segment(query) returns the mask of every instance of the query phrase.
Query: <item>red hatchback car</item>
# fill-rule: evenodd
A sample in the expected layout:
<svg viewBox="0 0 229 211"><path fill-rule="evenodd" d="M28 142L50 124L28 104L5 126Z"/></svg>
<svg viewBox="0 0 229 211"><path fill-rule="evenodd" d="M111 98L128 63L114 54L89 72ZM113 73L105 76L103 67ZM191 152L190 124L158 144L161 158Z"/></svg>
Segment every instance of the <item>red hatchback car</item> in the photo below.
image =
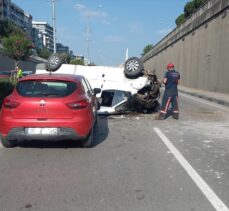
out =
<svg viewBox="0 0 229 211"><path fill-rule="evenodd" d="M18 141L31 140L70 140L80 140L82 147L90 147L93 140L93 129L97 119L97 113L98 105L96 95L102 90L98 89L92 90L90 85L86 78L78 75L60 74L39 74L25 77L18 82L12 94L4 99L0 113L0 135L2 144L6 147L13 147L17 145Z"/></svg>

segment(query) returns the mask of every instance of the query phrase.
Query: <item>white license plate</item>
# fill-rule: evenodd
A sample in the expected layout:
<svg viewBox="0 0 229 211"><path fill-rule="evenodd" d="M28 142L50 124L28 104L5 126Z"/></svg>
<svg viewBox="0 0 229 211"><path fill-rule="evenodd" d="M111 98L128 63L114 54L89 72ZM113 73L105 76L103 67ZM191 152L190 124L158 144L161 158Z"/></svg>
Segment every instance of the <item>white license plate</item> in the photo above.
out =
<svg viewBox="0 0 229 211"><path fill-rule="evenodd" d="M27 128L26 131L27 134L30 135L57 135L58 131L58 128Z"/></svg>

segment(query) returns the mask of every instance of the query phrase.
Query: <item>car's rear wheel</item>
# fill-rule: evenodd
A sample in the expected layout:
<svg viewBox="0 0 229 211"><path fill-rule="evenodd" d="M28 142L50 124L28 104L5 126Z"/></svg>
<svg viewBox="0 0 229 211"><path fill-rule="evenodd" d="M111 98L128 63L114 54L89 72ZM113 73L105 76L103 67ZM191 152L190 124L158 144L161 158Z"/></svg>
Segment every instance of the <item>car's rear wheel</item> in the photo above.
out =
<svg viewBox="0 0 229 211"><path fill-rule="evenodd" d="M4 147L8 148L12 148L17 146L17 141L15 140L10 140L6 137L2 137L1 135L0 139L1 137L1 142Z"/></svg>
<svg viewBox="0 0 229 211"><path fill-rule="evenodd" d="M142 73L144 68L143 69L143 64L140 58L134 57L129 58L125 63L124 66L124 72L126 76L126 77L131 78L137 78Z"/></svg>
<svg viewBox="0 0 229 211"><path fill-rule="evenodd" d="M82 140L81 141L81 147L84 148L91 148L93 144L94 136L94 126L93 126L90 133L87 137L88 138L86 138Z"/></svg>

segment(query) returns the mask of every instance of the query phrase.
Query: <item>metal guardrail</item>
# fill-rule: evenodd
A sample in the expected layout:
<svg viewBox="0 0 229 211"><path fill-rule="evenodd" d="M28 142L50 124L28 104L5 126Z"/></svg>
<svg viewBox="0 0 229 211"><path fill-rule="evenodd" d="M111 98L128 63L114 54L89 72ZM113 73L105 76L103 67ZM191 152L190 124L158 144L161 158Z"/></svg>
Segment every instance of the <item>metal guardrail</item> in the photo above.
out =
<svg viewBox="0 0 229 211"><path fill-rule="evenodd" d="M227 9L229 9L229 0L210 0L207 2L193 14L187 19L184 23L177 27L154 46L154 48L141 58L143 62L147 61L148 60L167 48L168 47L172 45L179 40L184 38L186 35L191 33L196 29L205 24L207 24L207 22L221 14L225 13L226 16L227 14Z"/></svg>

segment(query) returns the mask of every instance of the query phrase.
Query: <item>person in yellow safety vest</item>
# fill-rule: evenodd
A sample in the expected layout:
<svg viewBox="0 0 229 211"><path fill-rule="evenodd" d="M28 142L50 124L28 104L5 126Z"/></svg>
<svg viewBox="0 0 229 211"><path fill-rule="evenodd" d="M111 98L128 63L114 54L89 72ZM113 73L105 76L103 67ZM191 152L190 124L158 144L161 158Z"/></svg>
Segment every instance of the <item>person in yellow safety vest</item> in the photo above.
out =
<svg viewBox="0 0 229 211"><path fill-rule="evenodd" d="M22 69L17 66L16 69L16 77L18 81L20 78L22 78L23 74L23 73Z"/></svg>

